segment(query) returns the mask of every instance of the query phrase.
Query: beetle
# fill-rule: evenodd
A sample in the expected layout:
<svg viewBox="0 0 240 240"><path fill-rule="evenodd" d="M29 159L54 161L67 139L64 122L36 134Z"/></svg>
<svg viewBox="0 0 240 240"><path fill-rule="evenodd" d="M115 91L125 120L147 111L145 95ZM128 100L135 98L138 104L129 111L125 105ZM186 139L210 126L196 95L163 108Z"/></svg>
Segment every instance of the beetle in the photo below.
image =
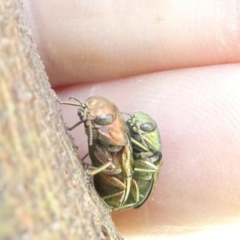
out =
<svg viewBox="0 0 240 240"><path fill-rule="evenodd" d="M134 169L133 179L137 182L139 189L139 200L134 204L127 202L125 204L125 208L129 208L132 207L137 208L141 206L149 197L157 180L160 169L162 165L162 152L160 135L159 130L155 122L148 114L141 112L135 112L126 122L129 130L132 144L133 152L133 171Z"/></svg>
<svg viewBox="0 0 240 240"><path fill-rule="evenodd" d="M68 129L71 130L80 124L84 123L86 133L88 137L88 141L89 153L92 164L87 170L89 174L94 176L94 184L97 191L111 209L114 211L123 209L124 204L127 200L132 204L139 201L139 190L136 181L132 178L133 174L133 156L132 149L127 127L121 114L115 105L105 98L98 96L94 96L87 99L85 103L81 103L77 98L71 98L77 102L60 102L63 104L78 106L78 114L80 121Z"/></svg>

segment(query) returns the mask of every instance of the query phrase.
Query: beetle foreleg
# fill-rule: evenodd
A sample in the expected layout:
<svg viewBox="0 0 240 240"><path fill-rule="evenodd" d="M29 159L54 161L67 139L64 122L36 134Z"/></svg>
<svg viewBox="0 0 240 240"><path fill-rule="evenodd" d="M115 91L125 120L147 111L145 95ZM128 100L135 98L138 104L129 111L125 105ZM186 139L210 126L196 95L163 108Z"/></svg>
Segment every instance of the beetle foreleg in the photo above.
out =
<svg viewBox="0 0 240 240"><path fill-rule="evenodd" d="M131 138L131 142L140 147L144 150L148 152L150 150L148 148L139 142L137 141L133 138Z"/></svg>
<svg viewBox="0 0 240 240"><path fill-rule="evenodd" d="M138 185L136 181L132 179L131 184L131 193L126 202L122 205L116 208L111 209L114 211L127 209L131 208L135 208L133 207L139 202L140 198L140 194ZM132 199L131 197L132 195Z"/></svg>
<svg viewBox="0 0 240 240"><path fill-rule="evenodd" d="M72 130L83 122L84 121L80 121L78 122L71 127L67 127L67 128L70 132Z"/></svg>
<svg viewBox="0 0 240 240"><path fill-rule="evenodd" d="M91 176L95 175L103 171L109 167L112 163L110 162L108 162L99 167L91 171L88 170L90 169L87 169L87 174Z"/></svg>
<svg viewBox="0 0 240 240"><path fill-rule="evenodd" d="M109 195L102 197L104 200L114 197L118 196L123 194L124 191L119 191L119 192Z"/></svg>
<svg viewBox="0 0 240 240"><path fill-rule="evenodd" d="M134 168L135 173L136 172L140 172L151 173L153 173L157 171L153 169L147 169L141 168L143 169L139 168Z"/></svg>

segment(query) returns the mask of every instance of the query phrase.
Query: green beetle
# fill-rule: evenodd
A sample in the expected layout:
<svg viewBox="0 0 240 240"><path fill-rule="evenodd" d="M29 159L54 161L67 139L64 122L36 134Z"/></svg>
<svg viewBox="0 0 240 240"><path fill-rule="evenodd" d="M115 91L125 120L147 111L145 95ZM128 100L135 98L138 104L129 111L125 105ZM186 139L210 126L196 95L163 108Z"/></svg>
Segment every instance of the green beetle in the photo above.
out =
<svg viewBox="0 0 240 240"><path fill-rule="evenodd" d="M132 204L133 200L129 196L129 200L125 204L124 208L129 208L133 207L136 208L141 206L149 197L157 180L160 168L162 164L162 153L160 135L158 128L155 122L148 114L141 112L136 112L126 121L130 134L132 144L133 152L133 169L134 171L133 178L137 183L139 190L139 196L138 201L134 204Z"/></svg>
<svg viewBox="0 0 240 240"><path fill-rule="evenodd" d="M76 102L60 102L64 104L79 106L78 113L81 121L68 129L71 130L81 123L83 122L85 126L85 131L89 140L89 153L92 163L92 165L87 170L90 175L94 175L94 184L97 191L107 204L113 211L121 210L127 201L131 204L139 201L139 192L137 182L132 178L133 172L133 158L132 149L128 134L128 130L124 121L119 111L115 105L105 98L99 96L95 96L88 98L84 104L75 98Z"/></svg>

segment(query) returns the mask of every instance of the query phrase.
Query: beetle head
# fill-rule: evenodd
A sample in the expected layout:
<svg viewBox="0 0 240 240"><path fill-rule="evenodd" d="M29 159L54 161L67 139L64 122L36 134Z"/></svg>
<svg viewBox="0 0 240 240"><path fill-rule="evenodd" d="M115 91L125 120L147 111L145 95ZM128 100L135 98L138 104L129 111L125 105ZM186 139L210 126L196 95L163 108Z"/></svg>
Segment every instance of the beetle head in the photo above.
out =
<svg viewBox="0 0 240 240"><path fill-rule="evenodd" d="M152 154L149 155L148 159L153 162L160 158L161 153L160 136L159 131L155 122L148 114L141 112L136 112L127 120L127 124L129 127L131 134L132 137L137 141L144 145ZM140 151L144 151L140 147L136 146L135 149L140 152Z"/></svg>
<svg viewBox="0 0 240 240"><path fill-rule="evenodd" d="M79 108L78 113L80 119L84 122L85 126L86 132L89 138L89 145L92 145L92 141L98 139L104 144L109 147L110 150L115 151L119 150L118 146L122 146L126 145L125 126L124 122L116 106L107 99L103 97L98 96L94 96L87 99L85 103Z"/></svg>

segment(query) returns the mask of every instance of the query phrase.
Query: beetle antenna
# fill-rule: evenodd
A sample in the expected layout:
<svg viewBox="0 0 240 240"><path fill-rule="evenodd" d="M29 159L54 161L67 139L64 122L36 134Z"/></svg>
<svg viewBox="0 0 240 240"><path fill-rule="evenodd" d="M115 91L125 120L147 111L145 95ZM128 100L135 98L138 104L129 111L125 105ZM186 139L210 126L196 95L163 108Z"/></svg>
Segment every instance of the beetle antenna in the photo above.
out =
<svg viewBox="0 0 240 240"><path fill-rule="evenodd" d="M125 112L119 112L122 114L129 115L127 116L134 117L134 114L130 114Z"/></svg>
<svg viewBox="0 0 240 240"><path fill-rule="evenodd" d="M93 135L91 121L88 122L90 123L89 126L88 130L89 136L88 135L89 138L89 144L91 147L93 139Z"/></svg>
<svg viewBox="0 0 240 240"><path fill-rule="evenodd" d="M74 100L78 103L76 103L68 101L59 101L61 105L62 104L76 106L80 106L85 107L85 104L81 103L79 99L78 101L78 99L74 97L70 97L69 100L73 99Z"/></svg>
<svg viewBox="0 0 240 240"><path fill-rule="evenodd" d="M78 99L74 97L70 97L69 100L73 100L72 99L76 101L81 105L79 106L81 106L85 105Z"/></svg>

